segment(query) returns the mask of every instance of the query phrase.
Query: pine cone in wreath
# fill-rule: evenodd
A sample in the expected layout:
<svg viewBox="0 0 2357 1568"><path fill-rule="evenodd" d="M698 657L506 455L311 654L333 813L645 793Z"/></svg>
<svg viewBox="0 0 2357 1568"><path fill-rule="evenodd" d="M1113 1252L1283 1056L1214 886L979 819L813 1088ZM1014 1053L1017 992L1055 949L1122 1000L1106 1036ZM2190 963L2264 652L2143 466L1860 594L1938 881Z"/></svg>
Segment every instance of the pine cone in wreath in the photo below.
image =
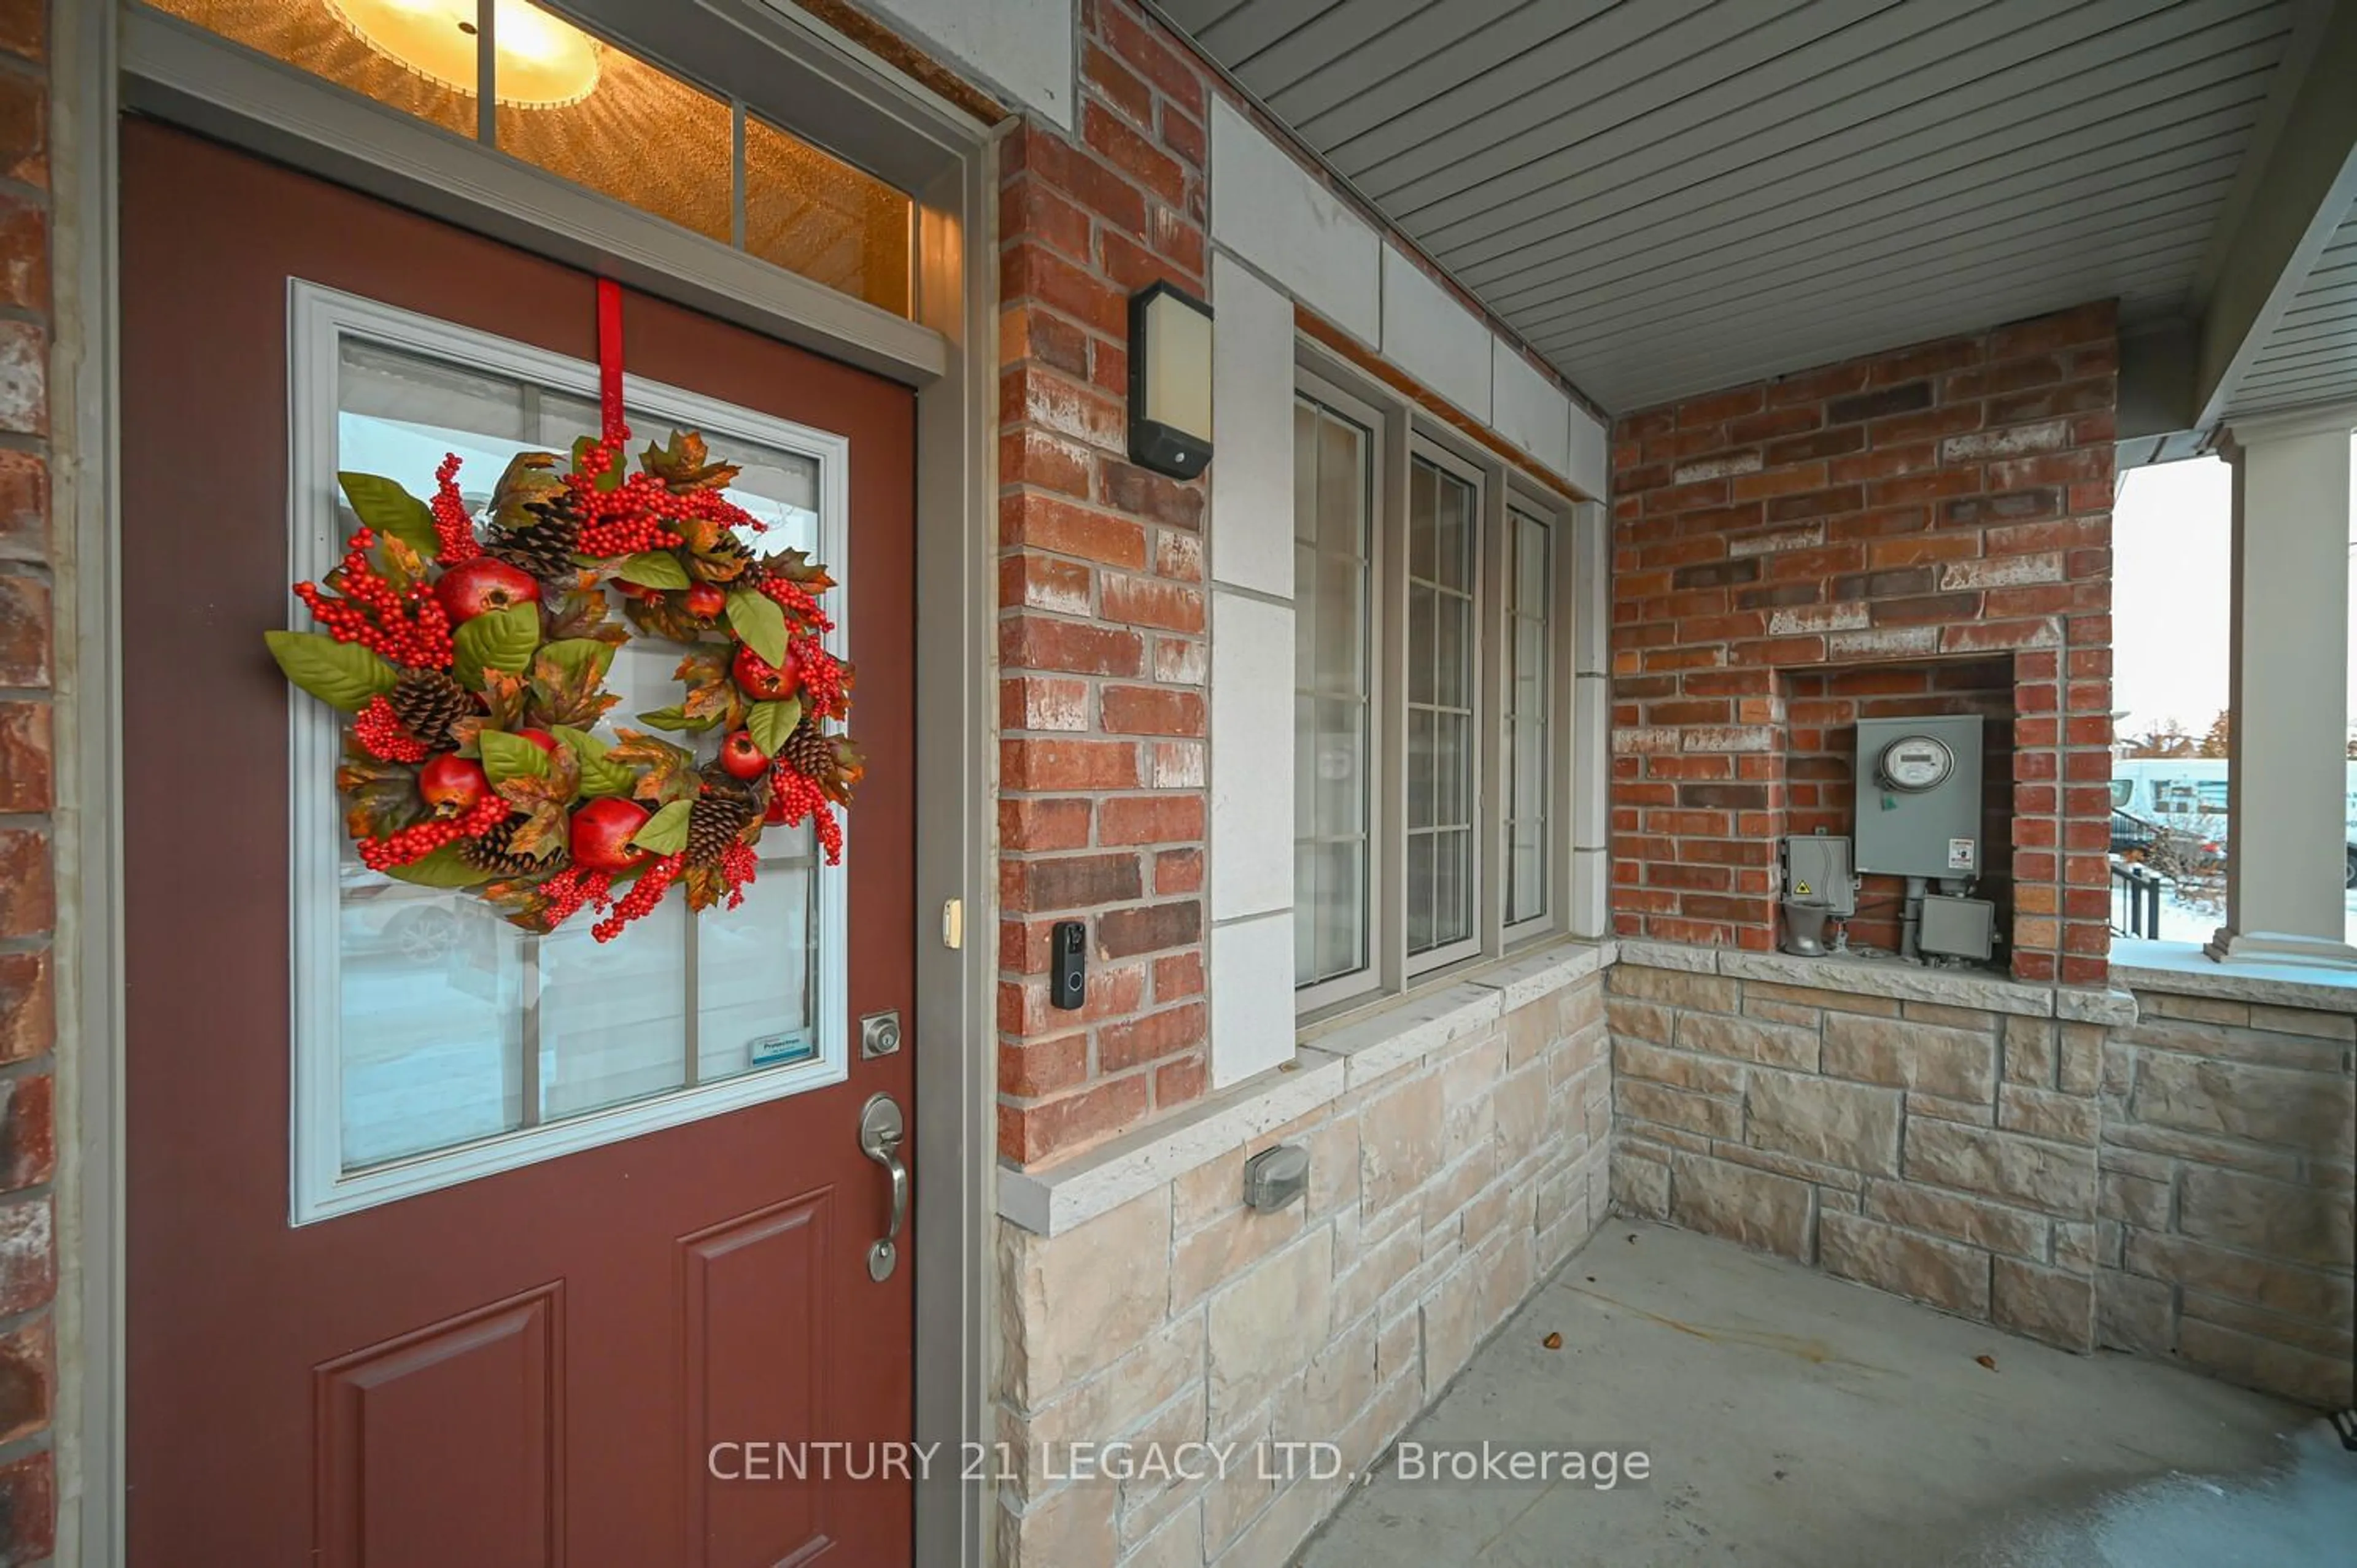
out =
<svg viewBox="0 0 2357 1568"><path fill-rule="evenodd" d="M534 506L532 510L538 521L527 528L500 530L484 548L484 553L545 581L567 577L576 570L572 559L579 540L579 522L569 510Z"/></svg>
<svg viewBox="0 0 2357 1568"><path fill-rule="evenodd" d="M700 794L691 810L685 854L686 863L692 866L716 866L726 850L738 840L744 830L759 816L762 807L751 790L713 789Z"/></svg>
<svg viewBox="0 0 2357 1568"><path fill-rule="evenodd" d="M521 815L511 815L479 838L460 840L459 856L467 865L500 876L534 875L560 871L570 863L569 850L561 843L551 848L546 855L538 858L512 851L511 845L515 831L530 819Z"/></svg>
<svg viewBox="0 0 2357 1568"><path fill-rule="evenodd" d="M806 718L796 727L781 748L782 760L814 784L829 798L840 803L848 802L852 789L866 771L860 752L846 736L825 732L815 723Z"/></svg>
<svg viewBox="0 0 2357 1568"><path fill-rule="evenodd" d="M783 758L797 771L823 786L835 771L835 753L832 738L824 735L817 725L804 718L791 734L782 748Z"/></svg>
<svg viewBox="0 0 2357 1568"><path fill-rule="evenodd" d="M476 698L447 673L435 669L405 673L387 694L387 701L404 727L429 748L438 748L451 742L451 726L460 719L479 714L481 711Z"/></svg>

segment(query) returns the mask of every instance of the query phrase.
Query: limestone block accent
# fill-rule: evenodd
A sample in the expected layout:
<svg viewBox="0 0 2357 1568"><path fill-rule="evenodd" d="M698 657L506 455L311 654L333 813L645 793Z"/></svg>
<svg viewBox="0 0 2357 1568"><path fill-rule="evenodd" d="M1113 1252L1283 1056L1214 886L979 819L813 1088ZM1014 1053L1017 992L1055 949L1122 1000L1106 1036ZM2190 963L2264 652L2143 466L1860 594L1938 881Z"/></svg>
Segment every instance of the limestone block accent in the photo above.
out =
<svg viewBox="0 0 2357 1568"><path fill-rule="evenodd" d="M1611 1063L1598 950L1571 948L1513 963L1403 1007L1334 1033L1332 1052L1306 1048L1301 1072L1267 1075L1173 1126L1161 1144L1136 1140L1035 1175L1022 1211L1053 1220L1076 1211L1060 1186L1150 1183L1116 1205L1041 1234L1005 1221L999 1234L1003 1337L995 1414L1014 1473L999 1491L998 1546L1007 1568L1261 1568L1285 1561L1341 1499L1340 1483L1261 1470L1266 1444L1316 1440L1338 1444L1347 1471L1363 1468L1426 1405L1552 1268L1586 1240L1607 1209ZM1078 1478L1044 1462L1067 1444L1112 1441L1240 1444L1230 1474L1196 1480ZM1243 1161L1278 1142L1310 1151L1308 1197L1272 1215L1242 1207ZM1315 1071L1330 1075L1313 1095L1296 1093L1287 1081Z"/></svg>
<svg viewBox="0 0 2357 1568"><path fill-rule="evenodd" d="M2177 1360L2236 1382L2330 1408L2347 1402L2352 1293L2351 1245L2352 1126L2357 1120L2356 993L2266 982L2210 966L2190 974L2136 969L2137 1019L2110 1033L2100 1064L2103 1176L2099 1216L2117 1239L2097 1276L2094 1314L2100 1344ZM2071 1078L2067 1035L2063 1078Z"/></svg>
<svg viewBox="0 0 2357 1568"><path fill-rule="evenodd" d="M1994 1320L2001 1326L2067 1349L2083 1349L2091 1341L2094 1310L2094 1284L2085 1273L2040 1267L2011 1258L1994 1258Z"/></svg>
<svg viewBox="0 0 2357 1568"><path fill-rule="evenodd" d="M1829 1016L1824 1026L1824 1069L1828 1075L1904 1088L1979 1104L1991 1100L1996 1057L1995 1039L1986 1032L1837 1014Z"/></svg>
<svg viewBox="0 0 2357 1568"><path fill-rule="evenodd" d="M2076 1148L1996 1131L1917 1117L1908 1124L1903 1167L1908 1179L1975 1193L2069 1218L2093 1215L2096 1166L2092 1147Z"/></svg>
<svg viewBox="0 0 2357 1568"><path fill-rule="evenodd" d="M1327 1344L1327 1307L1332 1274L1333 1234L1329 1227L1318 1227L1293 1247L1216 1293L1209 1304L1207 1333L1209 1364L1208 1385L1212 1425L1221 1426L1261 1402L1268 1387L1306 1367Z"/></svg>
<svg viewBox="0 0 2357 1568"><path fill-rule="evenodd" d="M1369 1101L1361 1114L1361 1178L1362 1208L1369 1213L1379 1211L1415 1190L1440 1166L1446 1110L1443 1086L1437 1075L1424 1073Z"/></svg>
<svg viewBox="0 0 2357 1568"><path fill-rule="evenodd" d="M1701 1229L1983 1321L1999 1322L1995 1262L2004 1258L2041 1272L2014 1276L2002 1326L2083 1349L2093 1345L2093 1311L2075 1315L2069 1302L2090 1303L2102 1251L2095 1214L2102 1025L2059 1020L2056 989L1890 964L1712 951L1708 962L1650 968L1648 944L1625 941L1607 983L1615 1071L1611 1196L1620 1211ZM2097 1037L2086 1062L2067 1069L2070 1034L2085 1029Z"/></svg>
<svg viewBox="0 0 2357 1568"><path fill-rule="evenodd" d="M1820 1235L1820 1263L1828 1272L1977 1319L1989 1316L1991 1257L1987 1252L1845 1213L1830 1211L1822 1217Z"/></svg>
<svg viewBox="0 0 2357 1568"><path fill-rule="evenodd" d="M1897 1173L1902 1112L1901 1097L1889 1090L1797 1074L1761 1070L1751 1075L1749 1087L1749 1142L1756 1145L1868 1174Z"/></svg>
<svg viewBox="0 0 2357 1568"><path fill-rule="evenodd" d="M1813 1198L1809 1184L1684 1151L1672 1155L1668 1217L1676 1224L1727 1237L1757 1249L1803 1261L1813 1261Z"/></svg>
<svg viewBox="0 0 2357 1568"><path fill-rule="evenodd" d="M1144 1195L1053 1241L1004 1223L999 1230L998 1279L1004 1340L1003 1371L1010 1395L1028 1408L1045 1403L1051 1395L1133 1348L1167 1318L1170 1262L1171 1198L1167 1188Z"/></svg>

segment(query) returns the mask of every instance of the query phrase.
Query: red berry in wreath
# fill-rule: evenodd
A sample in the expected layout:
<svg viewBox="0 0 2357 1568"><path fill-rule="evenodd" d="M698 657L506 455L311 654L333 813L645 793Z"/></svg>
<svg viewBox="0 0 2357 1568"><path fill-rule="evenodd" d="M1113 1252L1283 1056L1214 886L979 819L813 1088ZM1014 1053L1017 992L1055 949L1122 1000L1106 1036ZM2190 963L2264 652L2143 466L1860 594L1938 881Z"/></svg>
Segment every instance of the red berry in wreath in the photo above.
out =
<svg viewBox="0 0 2357 1568"><path fill-rule="evenodd" d="M699 583L687 589L684 600L685 607L690 614L700 618L715 618L723 613L726 603L726 596L719 587L707 583Z"/></svg>
<svg viewBox="0 0 2357 1568"><path fill-rule="evenodd" d="M486 554L446 569L435 585L436 595L451 622L461 623L480 615L522 603L537 603L540 598L539 583L526 572Z"/></svg>
<svg viewBox="0 0 2357 1568"><path fill-rule="evenodd" d="M739 729L729 734L724 740L720 749L719 759L724 769L735 779L748 780L760 777L770 767L770 759L759 748L748 730Z"/></svg>
<svg viewBox="0 0 2357 1568"><path fill-rule="evenodd" d="M443 754L426 762L420 770L418 783L421 795L439 814L447 816L461 814L479 802L490 789L486 775L479 763L450 754Z"/></svg>
<svg viewBox="0 0 2357 1568"><path fill-rule="evenodd" d="M772 666L748 645L740 645L733 661L732 673L740 688L759 701L783 701L795 695L801 684L797 665L790 651L782 666Z"/></svg>
<svg viewBox="0 0 2357 1568"><path fill-rule="evenodd" d="M649 851L632 845L631 839L650 820L650 812L633 801L618 797L593 798L573 814L570 830L570 848L574 862L587 870L614 875L629 871L655 857Z"/></svg>

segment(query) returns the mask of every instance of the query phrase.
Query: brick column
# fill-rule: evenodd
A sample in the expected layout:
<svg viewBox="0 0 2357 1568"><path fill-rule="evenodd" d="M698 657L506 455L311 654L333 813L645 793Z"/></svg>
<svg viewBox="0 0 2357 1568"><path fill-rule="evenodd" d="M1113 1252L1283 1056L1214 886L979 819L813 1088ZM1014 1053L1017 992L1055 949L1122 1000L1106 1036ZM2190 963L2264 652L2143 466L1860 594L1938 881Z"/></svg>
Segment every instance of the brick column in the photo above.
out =
<svg viewBox="0 0 2357 1568"><path fill-rule="evenodd" d="M52 870L54 628L47 443L49 287L47 40L44 6L36 0L0 2L0 1564L46 1561L56 1534L52 1425L57 1381L52 1305L56 1288L53 1101L56 892Z"/></svg>
<svg viewBox="0 0 2357 1568"><path fill-rule="evenodd" d="M1006 141L1002 166L1000 529L1001 789L1000 1152L1027 1165L1068 1153L1202 1094L1208 1079L1203 932L1207 643L1201 534L1206 487L1161 478L1126 462L1126 296L1157 278L1205 295L1206 86L1199 71L1122 0L1084 4L1078 144L1034 122ZM1073 918L1089 926L1090 982L1085 1007L1068 1013L1048 1007L1048 938L1054 922Z"/></svg>

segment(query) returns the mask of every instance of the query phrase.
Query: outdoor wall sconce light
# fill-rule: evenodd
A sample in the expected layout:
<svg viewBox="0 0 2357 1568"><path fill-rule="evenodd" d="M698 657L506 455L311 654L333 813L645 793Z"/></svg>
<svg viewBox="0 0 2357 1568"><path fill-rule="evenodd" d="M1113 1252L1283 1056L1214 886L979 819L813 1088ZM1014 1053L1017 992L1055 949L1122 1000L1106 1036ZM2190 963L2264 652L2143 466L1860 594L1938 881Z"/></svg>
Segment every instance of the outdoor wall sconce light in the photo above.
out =
<svg viewBox="0 0 2357 1568"><path fill-rule="evenodd" d="M1129 448L1132 460L1149 469L1181 479L1197 478L1211 457L1212 366L1212 308L1166 282L1157 282L1132 296L1129 302Z"/></svg>
<svg viewBox="0 0 2357 1568"><path fill-rule="evenodd" d="M597 86L599 75L597 44L588 35L523 0L497 0L487 8L478 0L328 0L328 8L369 48L400 66L455 91L473 96L479 87L479 44L484 13L489 11L499 103L529 110L559 107L584 100Z"/></svg>

